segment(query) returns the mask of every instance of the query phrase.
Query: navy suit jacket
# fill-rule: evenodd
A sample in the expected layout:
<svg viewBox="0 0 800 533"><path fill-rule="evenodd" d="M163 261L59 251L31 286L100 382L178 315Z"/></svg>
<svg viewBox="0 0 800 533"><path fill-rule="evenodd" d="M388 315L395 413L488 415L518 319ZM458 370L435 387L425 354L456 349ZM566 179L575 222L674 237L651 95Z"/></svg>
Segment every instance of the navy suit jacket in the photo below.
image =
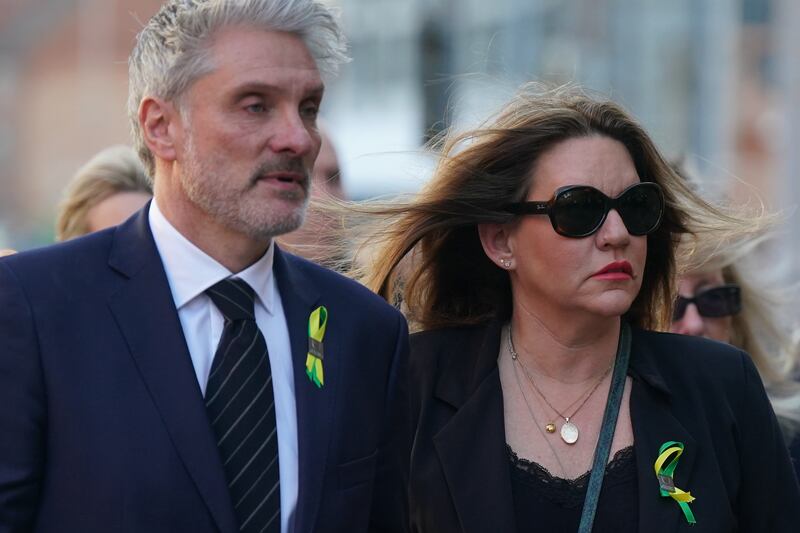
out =
<svg viewBox="0 0 800 533"><path fill-rule="evenodd" d="M238 530L225 477L166 276L151 234L146 207L119 228L0 260L0 532L142 532L233 533ZM407 527L407 477L409 442L406 378L408 345L406 324L400 313L363 287L332 272L276 249L273 268L285 310L292 351L298 422L299 491L292 532L404 531ZM330 311L325 336L325 385L319 389L304 375L310 313L321 304Z"/></svg>
<svg viewBox="0 0 800 533"><path fill-rule="evenodd" d="M630 414L633 428L638 484L638 514L640 533L687 531L697 533L795 533L800 530L800 493L784 440L754 365L747 354L728 345L700 338L633 329L629 374L632 379ZM497 362L502 325L495 323L485 326L444 329L415 334L411 336L410 383L414 440L410 471L410 529L415 532L513 533L542 531L536 523L516 525L510 466L506 445L502 389ZM698 523L689 525L675 501L661 496L653 466L662 443L676 440L686 445L675 470L675 485L697 498L690 506Z"/></svg>

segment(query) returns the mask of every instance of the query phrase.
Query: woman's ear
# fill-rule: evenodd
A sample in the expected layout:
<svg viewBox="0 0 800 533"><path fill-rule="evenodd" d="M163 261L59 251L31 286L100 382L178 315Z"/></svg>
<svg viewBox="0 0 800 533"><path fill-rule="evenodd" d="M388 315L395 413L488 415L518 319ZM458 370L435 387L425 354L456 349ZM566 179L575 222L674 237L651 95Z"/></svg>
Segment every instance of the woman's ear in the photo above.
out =
<svg viewBox="0 0 800 533"><path fill-rule="evenodd" d="M505 270L510 270L514 268L514 260L512 252L509 246L509 240L511 228L511 224L489 223L478 225L478 231L480 240L485 253L490 260Z"/></svg>

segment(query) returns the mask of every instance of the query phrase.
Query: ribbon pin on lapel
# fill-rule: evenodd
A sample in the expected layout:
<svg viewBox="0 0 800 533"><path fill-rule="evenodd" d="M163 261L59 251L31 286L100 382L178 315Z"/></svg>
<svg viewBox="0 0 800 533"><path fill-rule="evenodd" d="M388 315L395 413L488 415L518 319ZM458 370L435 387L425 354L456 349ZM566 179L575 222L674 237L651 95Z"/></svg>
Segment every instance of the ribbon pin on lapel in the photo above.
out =
<svg viewBox="0 0 800 533"><path fill-rule="evenodd" d="M323 306L319 306L310 314L309 321L309 344L306 363L306 373L310 380L320 389L324 384L323 359L324 352L323 339L325 334L328 315L327 309Z"/></svg>
<svg viewBox="0 0 800 533"><path fill-rule="evenodd" d="M667 441L659 448L659 455L655 462L654 466L655 472L659 482L661 497L672 497L679 505L688 523L693 525L697 522L688 504L696 499L691 494L676 487L674 483L673 474L679 459L683 452L684 448L684 443L673 441ZM665 465L671 456L672 458L666 466Z"/></svg>

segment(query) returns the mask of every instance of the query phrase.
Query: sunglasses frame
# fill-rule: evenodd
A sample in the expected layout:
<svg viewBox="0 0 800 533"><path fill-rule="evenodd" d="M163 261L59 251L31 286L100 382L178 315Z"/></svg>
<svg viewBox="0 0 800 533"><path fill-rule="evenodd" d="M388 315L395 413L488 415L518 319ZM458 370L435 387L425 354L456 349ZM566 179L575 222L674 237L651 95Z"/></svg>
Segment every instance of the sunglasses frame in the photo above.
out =
<svg viewBox="0 0 800 533"><path fill-rule="evenodd" d="M594 234L602 227L607 218L609 212L614 208L618 213L630 235L639 236L650 234L660 226L665 209L665 201L662 189L658 183L645 181L632 184L626 188L615 198L610 198L601 191L592 186L584 185L570 185L558 188L551 199L547 201L528 201L512 203L505 206L504 211L517 215L548 215L554 230L560 235L571 238L584 238ZM589 231L579 234L574 234L560 230L554 214L554 209L560 196L568 192L587 189L596 192L604 201L604 212L598 223ZM658 218L651 228L643 233L632 233L618 208L619 202L628 192L637 187L645 187L657 191L660 202L660 210Z"/></svg>
<svg viewBox="0 0 800 533"><path fill-rule="evenodd" d="M742 307L741 302L741 289L739 285L730 283L705 288L691 297L687 297L678 295L675 302L671 321L676 322L682 320L690 304L694 304L699 315L706 318L719 318L733 316L741 312ZM708 314L701 308L705 305L698 305L698 300L712 292L722 290L733 295L735 305L735 309L724 314ZM683 310L676 318L676 313L679 308Z"/></svg>

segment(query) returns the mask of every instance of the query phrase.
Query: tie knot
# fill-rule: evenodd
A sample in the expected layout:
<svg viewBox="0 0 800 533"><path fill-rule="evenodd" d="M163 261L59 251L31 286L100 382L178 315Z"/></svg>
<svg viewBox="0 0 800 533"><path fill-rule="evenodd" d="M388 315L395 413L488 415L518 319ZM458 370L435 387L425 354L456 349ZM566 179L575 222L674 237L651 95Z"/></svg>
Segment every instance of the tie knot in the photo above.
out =
<svg viewBox="0 0 800 533"><path fill-rule="evenodd" d="M208 288L205 292L210 298L226 319L231 321L240 320L254 320L254 290L244 281L239 279L227 278Z"/></svg>

